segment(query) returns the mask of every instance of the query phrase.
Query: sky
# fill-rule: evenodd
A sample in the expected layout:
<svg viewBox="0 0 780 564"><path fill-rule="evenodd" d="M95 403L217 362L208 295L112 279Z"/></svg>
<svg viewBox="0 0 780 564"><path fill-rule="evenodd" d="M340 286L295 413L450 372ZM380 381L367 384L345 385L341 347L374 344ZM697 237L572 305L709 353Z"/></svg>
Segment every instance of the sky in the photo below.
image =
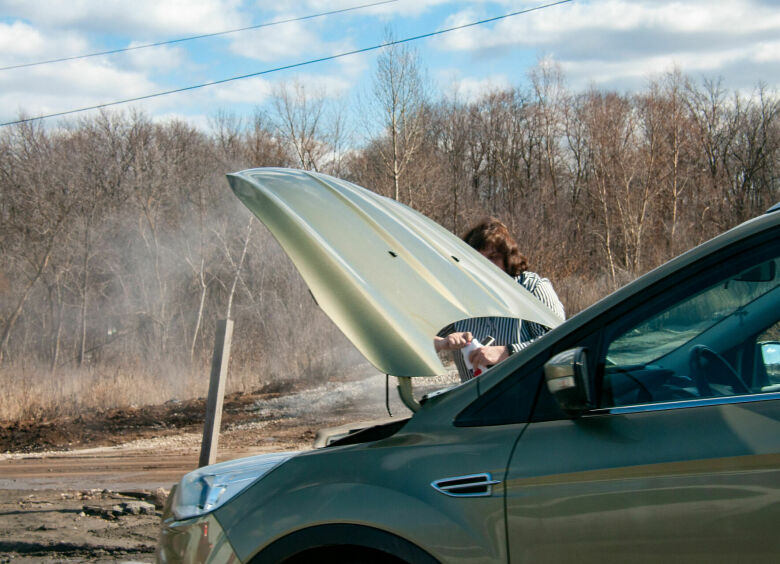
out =
<svg viewBox="0 0 780 564"><path fill-rule="evenodd" d="M0 0L0 68L219 32L358 7L353 10L199 39L56 63L0 70L0 122L66 111L252 74L379 45L390 33L399 40L547 4L554 1L492 1L398 0L375 4L381 0L73 0ZM526 85L529 70L543 60L556 61L573 91L592 87L628 92L644 89L652 78L676 68L695 79L722 79L724 87L750 94L760 82L776 94L780 88L780 0L683 0L675 2L634 0L577 0L412 42L436 92L470 100L491 89ZM220 110L242 115L269 104L276 85L297 81L319 96L355 108L357 96L370 90L378 49L331 60L114 107L139 109L156 120L179 118L204 128ZM63 118L51 118L43 123L56 123Z"/></svg>

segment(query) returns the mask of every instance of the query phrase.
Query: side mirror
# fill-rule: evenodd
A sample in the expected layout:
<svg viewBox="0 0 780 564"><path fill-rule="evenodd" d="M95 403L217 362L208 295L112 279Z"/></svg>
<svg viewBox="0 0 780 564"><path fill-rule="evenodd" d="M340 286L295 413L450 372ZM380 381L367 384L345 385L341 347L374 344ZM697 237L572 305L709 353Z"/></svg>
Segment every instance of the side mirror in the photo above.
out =
<svg viewBox="0 0 780 564"><path fill-rule="evenodd" d="M780 365L780 342L776 341L769 341L760 343L762 357L765 365L769 366L776 365Z"/></svg>
<svg viewBox="0 0 780 564"><path fill-rule="evenodd" d="M761 355L768 379L768 383L772 386L778 386L780 383L780 341L766 341L759 344ZM771 390L762 390L766 392Z"/></svg>
<svg viewBox="0 0 780 564"><path fill-rule="evenodd" d="M570 414L578 415L594 407L591 395L591 381L588 373L587 354L587 348L579 347L558 354L544 364L545 377L548 388L563 410Z"/></svg>

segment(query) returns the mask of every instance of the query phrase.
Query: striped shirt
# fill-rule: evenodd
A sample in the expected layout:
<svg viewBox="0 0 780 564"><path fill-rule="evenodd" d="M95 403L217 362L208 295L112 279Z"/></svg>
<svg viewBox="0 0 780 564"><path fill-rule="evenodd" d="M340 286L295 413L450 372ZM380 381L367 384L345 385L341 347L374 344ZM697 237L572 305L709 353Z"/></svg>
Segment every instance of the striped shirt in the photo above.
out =
<svg viewBox="0 0 780 564"><path fill-rule="evenodd" d="M534 340L540 337L549 331L548 327L532 322L524 321L516 318L494 317L478 317L458 321L449 325L439 332L439 337L444 337L454 332L470 332L480 343L484 343L489 336L494 338L493 346L508 346L511 350L511 354L525 348ZM541 277L535 273L526 271L514 279L522 285L563 320L565 316L564 308L553 288L549 279ZM462 381L470 380L473 376L466 366L461 350L451 351Z"/></svg>

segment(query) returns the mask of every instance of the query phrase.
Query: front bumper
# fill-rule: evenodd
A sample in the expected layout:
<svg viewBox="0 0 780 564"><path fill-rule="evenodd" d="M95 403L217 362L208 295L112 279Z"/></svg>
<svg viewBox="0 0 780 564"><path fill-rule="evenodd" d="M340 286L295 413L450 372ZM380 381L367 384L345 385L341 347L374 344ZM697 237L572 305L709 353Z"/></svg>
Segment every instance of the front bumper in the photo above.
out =
<svg viewBox="0 0 780 564"><path fill-rule="evenodd" d="M213 513L187 520L177 521L171 509L173 505L172 501L176 490L172 491L162 517L161 531L156 553L157 562L162 564L175 563L189 564L193 563L238 563L239 561L226 537L222 528Z"/></svg>

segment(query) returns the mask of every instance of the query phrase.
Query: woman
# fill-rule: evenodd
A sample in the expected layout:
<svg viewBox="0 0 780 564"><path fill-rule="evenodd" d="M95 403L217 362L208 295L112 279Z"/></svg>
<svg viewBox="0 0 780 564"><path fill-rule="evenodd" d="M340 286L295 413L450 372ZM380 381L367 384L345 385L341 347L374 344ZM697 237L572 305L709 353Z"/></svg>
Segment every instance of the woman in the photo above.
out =
<svg viewBox="0 0 780 564"><path fill-rule="evenodd" d="M482 317L464 320L453 323L440 332L434 343L437 351L451 350L462 380L466 380L472 377L459 351L475 338L482 343L490 336L494 339L494 345L482 347L471 352L469 358L472 366L488 367L498 363L527 346L530 342L546 333L550 329L539 324L514 318ZM496 218L492 217L484 220L469 231L463 238L470 245L508 274L546 305L563 320L565 316L564 309L549 280L527 270L527 259L520 252L517 244L504 224Z"/></svg>

